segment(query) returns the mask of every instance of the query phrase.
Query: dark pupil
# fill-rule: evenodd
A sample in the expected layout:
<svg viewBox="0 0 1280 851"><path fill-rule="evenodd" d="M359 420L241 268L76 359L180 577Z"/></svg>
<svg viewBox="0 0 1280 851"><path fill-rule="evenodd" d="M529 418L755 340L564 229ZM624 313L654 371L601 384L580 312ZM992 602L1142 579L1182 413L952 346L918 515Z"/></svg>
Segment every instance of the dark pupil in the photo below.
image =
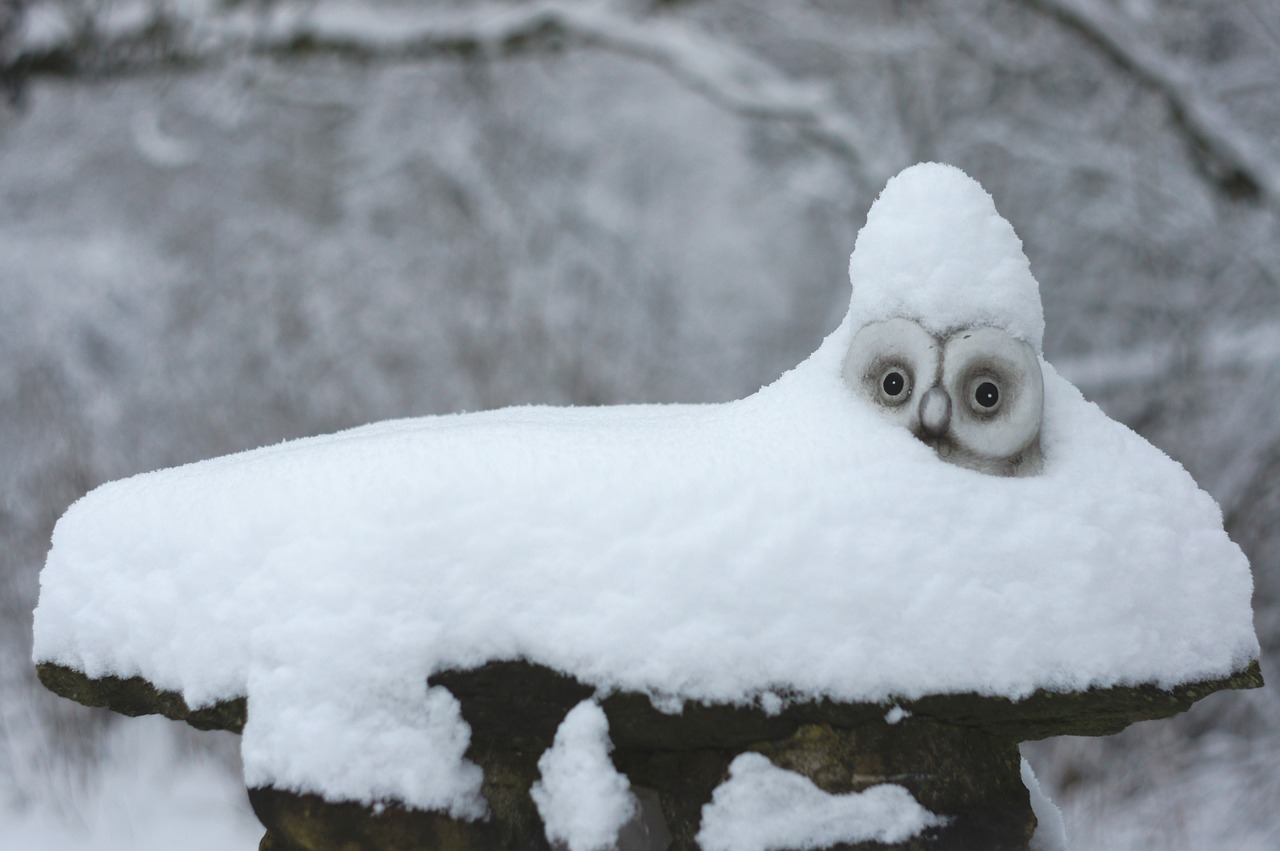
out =
<svg viewBox="0 0 1280 851"><path fill-rule="evenodd" d="M884 376L882 384L884 392L889 396L894 397L899 395L903 392L905 385L905 378L900 372L892 371Z"/></svg>
<svg viewBox="0 0 1280 851"><path fill-rule="evenodd" d="M991 382L983 382L977 388L975 393L976 401L982 406L986 408L994 407L999 402L999 391L996 385Z"/></svg>

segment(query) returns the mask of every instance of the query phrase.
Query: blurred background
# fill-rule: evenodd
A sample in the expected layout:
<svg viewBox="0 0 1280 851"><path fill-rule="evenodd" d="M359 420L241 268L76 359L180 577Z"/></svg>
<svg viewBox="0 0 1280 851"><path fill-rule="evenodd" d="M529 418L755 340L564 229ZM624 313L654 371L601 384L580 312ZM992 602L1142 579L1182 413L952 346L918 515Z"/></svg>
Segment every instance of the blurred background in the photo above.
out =
<svg viewBox="0 0 1280 851"><path fill-rule="evenodd" d="M1046 358L1108 412L1178 459L1221 504L1229 533L1251 556L1266 690L1214 695L1177 720L1142 724L1110 739L1056 740L1025 749L1081 851L1089 849L1277 849L1280 840L1280 226L1280 5L1274 0L925 0L418 2L403 0L0 0L0 848L254 848L260 833L242 800L234 738L87 711L43 692L28 660L39 573L56 518L82 493L108 479L383 419L528 403L583 404L728 400L752 392L804 358L841 319L848 302L847 258L868 207L888 176L921 159L955 163L983 183L1022 238L1045 300Z"/></svg>

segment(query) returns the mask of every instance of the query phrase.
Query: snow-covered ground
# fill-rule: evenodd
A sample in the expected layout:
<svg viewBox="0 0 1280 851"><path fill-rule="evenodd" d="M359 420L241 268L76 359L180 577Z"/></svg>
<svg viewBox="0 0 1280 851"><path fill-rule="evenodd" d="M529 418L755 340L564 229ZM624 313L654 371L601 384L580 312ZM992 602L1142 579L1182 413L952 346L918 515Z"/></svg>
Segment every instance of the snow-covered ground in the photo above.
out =
<svg viewBox="0 0 1280 851"><path fill-rule="evenodd" d="M19 805L8 799L0 809L0 850L11 851L166 851L177 848L195 851L253 851L264 832L248 805L242 780L228 769L227 761L191 746L190 737L179 736L174 722L157 718L128 719L115 725L105 741L98 769L85 777L66 781L56 797L44 797ZM235 738L231 734L209 733L205 736Z"/></svg>

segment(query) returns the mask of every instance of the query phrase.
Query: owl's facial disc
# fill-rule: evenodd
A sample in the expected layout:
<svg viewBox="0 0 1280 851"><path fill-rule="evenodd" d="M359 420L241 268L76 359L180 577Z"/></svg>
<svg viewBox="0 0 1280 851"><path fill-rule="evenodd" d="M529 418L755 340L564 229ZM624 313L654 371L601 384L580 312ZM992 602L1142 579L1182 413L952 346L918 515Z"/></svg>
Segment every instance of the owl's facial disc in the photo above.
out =
<svg viewBox="0 0 1280 851"><path fill-rule="evenodd" d="M940 379L940 342L919 325L907 319L896 318L863 326L855 335L845 357L842 373L846 384L859 395L869 400L891 421L915 432L920 428L919 402L922 395Z"/></svg>
<svg viewBox="0 0 1280 851"><path fill-rule="evenodd" d="M1028 344L996 328L973 328L956 333L946 340L942 383L954 400L955 408L951 429L952 438L969 453L991 461L1015 459L1038 443L1043 412L1043 376L1037 356Z"/></svg>

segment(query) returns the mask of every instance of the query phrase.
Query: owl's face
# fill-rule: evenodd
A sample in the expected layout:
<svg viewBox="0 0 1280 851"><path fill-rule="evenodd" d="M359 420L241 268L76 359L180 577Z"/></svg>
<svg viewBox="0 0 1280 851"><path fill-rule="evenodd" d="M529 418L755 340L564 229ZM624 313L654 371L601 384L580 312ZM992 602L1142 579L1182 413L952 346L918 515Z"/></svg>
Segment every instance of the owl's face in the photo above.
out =
<svg viewBox="0 0 1280 851"><path fill-rule="evenodd" d="M988 327L968 328L940 338L909 319L897 318L865 325L855 335L842 365L844 381L857 393L870 401L884 416L910 430L948 462L994 475L1028 475L1040 469L1039 439L1043 408L1043 379L1037 355L1028 344L999 329Z"/></svg>

